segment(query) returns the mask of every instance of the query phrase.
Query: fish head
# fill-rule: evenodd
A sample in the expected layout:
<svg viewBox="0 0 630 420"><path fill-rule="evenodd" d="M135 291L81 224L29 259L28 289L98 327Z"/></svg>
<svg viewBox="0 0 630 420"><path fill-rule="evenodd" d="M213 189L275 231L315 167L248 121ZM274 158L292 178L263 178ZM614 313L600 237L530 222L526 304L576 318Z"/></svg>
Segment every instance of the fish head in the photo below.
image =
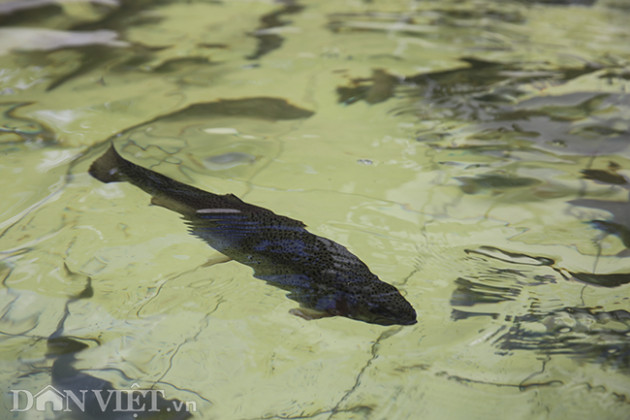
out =
<svg viewBox="0 0 630 420"><path fill-rule="evenodd" d="M362 285L358 288L353 288L346 290L343 297L337 299L337 303L336 308L337 314L369 323L381 325L414 325L417 321L417 316L416 312L412 306L400 293L397 288L387 283L381 281L374 275L374 280Z"/></svg>
<svg viewBox="0 0 630 420"><path fill-rule="evenodd" d="M417 316L416 312L412 306L400 293L394 286L384 282L381 282L373 287L373 293L367 295L365 299L367 304L366 307L367 311L362 313L363 319L368 322L381 325L412 325L417 323Z"/></svg>

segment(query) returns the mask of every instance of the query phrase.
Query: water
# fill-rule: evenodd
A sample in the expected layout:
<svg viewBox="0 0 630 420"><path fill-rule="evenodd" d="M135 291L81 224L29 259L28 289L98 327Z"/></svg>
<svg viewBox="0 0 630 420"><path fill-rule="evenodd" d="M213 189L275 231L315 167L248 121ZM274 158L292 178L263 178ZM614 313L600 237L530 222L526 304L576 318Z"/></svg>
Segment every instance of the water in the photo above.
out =
<svg viewBox="0 0 630 420"><path fill-rule="evenodd" d="M185 402L195 418L237 419L276 418L352 419L457 418L627 418L630 412L629 211L630 170L629 5L624 1L316 1L287 2L58 1L0 2L0 146L3 183L0 216L2 373L4 418L69 418L53 409L14 411L13 390L20 390L18 409L26 408L26 390L34 395L52 382L80 391L90 385L111 391L138 388L163 391L171 415ZM217 264L217 254L190 234L176 214L149 204L149 196L128 184L103 185L85 173L89 165L113 141L125 157L184 182L218 193L233 193L247 201L305 222L311 232L344 244L384 280L397 286L418 311L419 323L410 327L381 327L338 317L308 322L287 312L296 305L280 290L252 277L251 269L233 262ZM135 412L149 419L155 412Z"/></svg>

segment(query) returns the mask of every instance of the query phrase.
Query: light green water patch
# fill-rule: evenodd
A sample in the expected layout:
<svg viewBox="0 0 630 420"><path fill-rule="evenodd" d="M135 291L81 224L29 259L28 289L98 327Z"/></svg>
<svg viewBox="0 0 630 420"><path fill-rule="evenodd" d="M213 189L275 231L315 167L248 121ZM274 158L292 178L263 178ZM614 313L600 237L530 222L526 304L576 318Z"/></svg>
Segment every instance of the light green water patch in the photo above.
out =
<svg viewBox="0 0 630 420"><path fill-rule="evenodd" d="M619 1L370 1L228 1L56 1L0 2L0 174L3 180L0 207L0 333L3 418L82 418L49 406L15 411L12 390L21 390L18 408L48 384L68 390L159 390L163 392L162 413L140 410L137 418L184 418L180 402L194 418L245 419L585 418L627 419L630 382L629 246L630 136L628 5ZM129 160L199 188L221 194L232 193L248 202L305 222L310 232L343 244L384 281L396 286L418 312L417 325L385 327L340 317L307 321L288 312L297 306L284 291L253 277L251 267L222 261L219 254L193 235L178 214L151 204L150 195L127 183L103 184L88 175L88 166L112 144ZM123 409L109 418L131 418Z"/></svg>

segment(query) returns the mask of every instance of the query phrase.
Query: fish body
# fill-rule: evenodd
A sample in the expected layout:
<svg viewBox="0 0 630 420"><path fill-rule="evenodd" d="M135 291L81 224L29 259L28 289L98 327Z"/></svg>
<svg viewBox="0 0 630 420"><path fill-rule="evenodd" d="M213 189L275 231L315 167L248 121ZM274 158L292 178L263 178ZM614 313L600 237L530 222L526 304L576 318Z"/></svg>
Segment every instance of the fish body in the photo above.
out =
<svg viewBox="0 0 630 420"><path fill-rule="evenodd" d="M253 268L254 276L289 292L287 297L299 302L304 311L297 314L311 313L317 317L337 315L381 325L410 325L416 323L416 312L395 287L380 280L362 261L343 246L333 241L308 232L303 222L284 216L278 215L267 209L246 203L233 194L217 195L182 183L133 163L121 157L112 145L106 153L93 162L89 170L90 175L103 182L129 182L151 195L153 203L180 213L187 223L192 234L202 239L212 247L233 260Z"/></svg>

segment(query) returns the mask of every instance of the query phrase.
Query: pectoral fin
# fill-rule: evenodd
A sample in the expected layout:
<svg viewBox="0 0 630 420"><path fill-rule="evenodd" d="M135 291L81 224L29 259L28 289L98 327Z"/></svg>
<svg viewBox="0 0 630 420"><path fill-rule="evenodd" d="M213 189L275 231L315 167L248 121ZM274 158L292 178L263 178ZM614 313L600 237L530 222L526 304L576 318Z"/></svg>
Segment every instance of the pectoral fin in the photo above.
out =
<svg viewBox="0 0 630 420"><path fill-rule="evenodd" d="M228 262L232 260L233 259L221 253L217 253L209 258L208 258L207 262L202 265L202 267L209 267L214 265Z"/></svg>
<svg viewBox="0 0 630 420"><path fill-rule="evenodd" d="M294 309L289 310L289 313L302 318L306 320L312 320L335 316L327 312L319 311L314 309L302 307L292 308Z"/></svg>

